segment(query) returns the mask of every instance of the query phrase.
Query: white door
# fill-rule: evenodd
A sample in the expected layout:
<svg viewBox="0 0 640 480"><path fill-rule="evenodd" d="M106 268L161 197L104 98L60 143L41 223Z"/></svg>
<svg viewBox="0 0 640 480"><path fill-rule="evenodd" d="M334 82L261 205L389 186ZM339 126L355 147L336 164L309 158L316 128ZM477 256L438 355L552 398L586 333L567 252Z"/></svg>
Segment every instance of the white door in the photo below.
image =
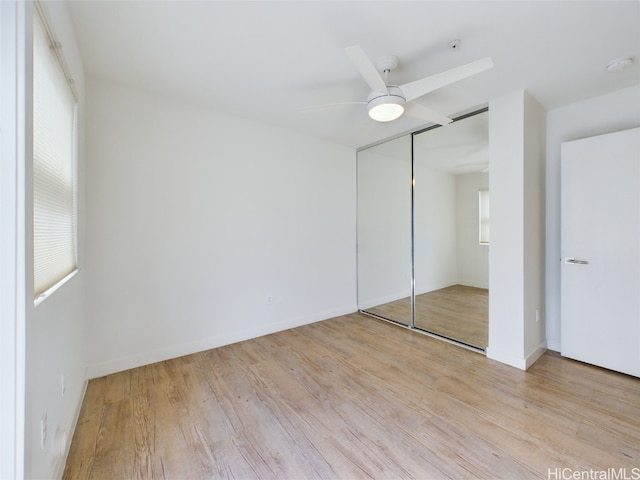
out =
<svg viewBox="0 0 640 480"><path fill-rule="evenodd" d="M564 143L562 147L561 176L561 345L562 355L589 363L640 377L640 127L610 134Z"/></svg>

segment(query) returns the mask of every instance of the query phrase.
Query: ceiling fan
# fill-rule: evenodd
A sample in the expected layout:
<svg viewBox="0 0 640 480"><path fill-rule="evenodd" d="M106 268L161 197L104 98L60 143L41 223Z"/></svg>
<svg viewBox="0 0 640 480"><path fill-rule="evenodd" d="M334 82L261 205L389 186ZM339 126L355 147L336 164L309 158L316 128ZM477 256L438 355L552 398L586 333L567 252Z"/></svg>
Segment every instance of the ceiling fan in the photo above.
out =
<svg viewBox="0 0 640 480"><path fill-rule="evenodd" d="M435 123L442 125L450 123L451 119L427 108L413 100L437 89L471 76L493 67L493 63L490 58L486 58L424 78L398 86L388 84L388 75L398 66L398 58L394 56L385 56L379 60L378 65L383 74L384 78L360 46L355 45L345 48L345 51L365 81L372 90L368 96L366 102L353 102L367 105L369 116L374 120L381 122L387 122L395 120L405 113Z"/></svg>

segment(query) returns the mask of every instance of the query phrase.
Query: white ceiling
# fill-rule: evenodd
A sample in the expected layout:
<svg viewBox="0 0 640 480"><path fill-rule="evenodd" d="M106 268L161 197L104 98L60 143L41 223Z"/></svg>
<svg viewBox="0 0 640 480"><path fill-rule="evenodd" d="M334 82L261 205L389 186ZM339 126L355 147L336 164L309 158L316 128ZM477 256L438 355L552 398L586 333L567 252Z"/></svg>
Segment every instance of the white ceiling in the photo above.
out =
<svg viewBox="0 0 640 480"><path fill-rule="evenodd" d="M424 122L407 116L385 125L369 119L364 105L300 112L304 107L335 102L364 101L370 91L344 53L344 47L357 44L374 60L389 53L398 56L401 62L389 79L398 85L486 57L492 57L495 68L426 95L419 102L443 114L452 116L524 87L549 109L640 83L640 1L473 1L469 2L449 1L250 1L68 1L87 74L337 142L358 148L424 126ZM632 68L613 74L603 69L611 60L628 56L637 59ZM447 48L453 38L463 41L457 51Z"/></svg>

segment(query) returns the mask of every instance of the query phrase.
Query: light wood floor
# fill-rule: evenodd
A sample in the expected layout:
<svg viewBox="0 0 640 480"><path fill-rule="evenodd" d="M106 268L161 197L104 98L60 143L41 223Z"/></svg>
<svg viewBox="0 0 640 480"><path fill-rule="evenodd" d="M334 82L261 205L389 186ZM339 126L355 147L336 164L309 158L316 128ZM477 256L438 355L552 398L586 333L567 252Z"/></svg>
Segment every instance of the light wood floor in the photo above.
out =
<svg viewBox="0 0 640 480"><path fill-rule="evenodd" d="M597 470L626 468L627 475L640 465L640 380L546 353L526 372L497 363L475 353L360 314L353 314L90 381L64 473L64 479L122 479L145 478L197 479L230 478L242 479L369 478L497 478L512 479L549 478L550 469Z"/></svg>
<svg viewBox="0 0 640 480"><path fill-rule="evenodd" d="M484 289L461 285L455 285L416 296L415 308L416 326L424 330L485 350L488 344L488 290ZM378 306L366 309L367 312L405 324L410 324L411 307L409 298L405 298Z"/></svg>

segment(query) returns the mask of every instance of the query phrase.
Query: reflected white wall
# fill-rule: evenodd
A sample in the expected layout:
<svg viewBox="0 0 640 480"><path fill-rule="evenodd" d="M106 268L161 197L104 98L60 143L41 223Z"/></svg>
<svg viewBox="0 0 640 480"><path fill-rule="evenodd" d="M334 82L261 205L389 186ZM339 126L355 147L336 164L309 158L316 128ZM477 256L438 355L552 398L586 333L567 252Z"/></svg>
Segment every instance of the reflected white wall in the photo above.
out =
<svg viewBox="0 0 640 480"><path fill-rule="evenodd" d="M425 158L420 155L419 142L414 145L416 186L415 191L415 263L416 295L443 288L457 283L456 235L456 181L454 175L440 172L426 165Z"/></svg>
<svg viewBox="0 0 640 480"><path fill-rule="evenodd" d="M456 176L456 224L457 235L456 240L457 280L458 284L481 288L489 289L489 245L479 245L479 191L489 189L489 173L477 172Z"/></svg>
<svg viewBox="0 0 640 480"><path fill-rule="evenodd" d="M358 304L360 309L364 309L410 296L411 291L411 136L405 136L358 153Z"/></svg>

